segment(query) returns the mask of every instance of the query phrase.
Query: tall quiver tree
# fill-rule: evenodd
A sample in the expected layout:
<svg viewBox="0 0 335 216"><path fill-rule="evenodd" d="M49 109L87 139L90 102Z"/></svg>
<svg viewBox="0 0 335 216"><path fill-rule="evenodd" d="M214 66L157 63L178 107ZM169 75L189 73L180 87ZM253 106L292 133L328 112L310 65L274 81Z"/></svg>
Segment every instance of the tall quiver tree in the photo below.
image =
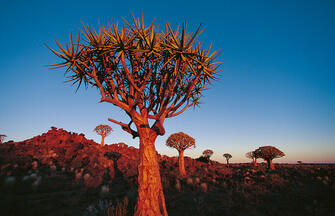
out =
<svg viewBox="0 0 335 216"><path fill-rule="evenodd" d="M173 148L177 149L177 150L179 153L179 172L182 177L186 176L186 173L184 163L184 151L187 149L196 147L195 146L195 139L186 134L182 132L178 132L171 135L169 137L166 142L166 145Z"/></svg>
<svg viewBox="0 0 335 216"><path fill-rule="evenodd" d="M255 150L256 154L260 156L259 157L267 161L268 169L275 170L275 168L272 161L273 159L278 158L285 156L285 154L281 151L275 147L271 146L262 146Z"/></svg>
<svg viewBox="0 0 335 216"><path fill-rule="evenodd" d="M3 143L3 142L7 136L2 134L0 134L0 144Z"/></svg>
<svg viewBox="0 0 335 216"><path fill-rule="evenodd" d="M229 166L229 161L232 157L232 155L228 153L224 153L226 154L223 154L223 158L224 156L227 162L227 166Z"/></svg>
<svg viewBox="0 0 335 216"><path fill-rule="evenodd" d="M113 130L112 129L109 125L98 125L94 130L95 132L101 136L101 146L104 146L104 141L105 137L109 135Z"/></svg>
<svg viewBox="0 0 335 216"><path fill-rule="evenodd" d="M108 102L123 109L130 119L128 124L111 119L108 120L119 125L134 138L139 137L139 146L140 162L138 168L138 197L135 215L167 215L158 162L155 147L155 141L158 135L165 135L163 124L166 118L174 117L182 113L188 108L199 104L199 100L202 96L203 91L211 85L211 81L217 78L220 64L214 62L218 52L211 53L210 49L201 49L201 43L196 40L201 33L200 28L194 33L186 33L186 24L181 29L173 31L168 23L164 31L154 27L154 21L150 26L146 26L143 21L134 18L134 24L129 24L126 20L121 27L116 23L106 27L100 24L97 31L87 25L83 25L83 30L74 42L70 33L70 44L64 47L57 41L56 42L59 47L58 51L52 49L50 50L64 61L51 66L58 67L67 67L66 73L70 73L69 80L75 83L95 86L101 93L101 102ZM82 41L80 36L85 37Z"/></svg>
<svg viewBox="0 0 335 216"><path fill-rule="evenodd" d="M261 157L257 154L257 151L249 151L251 152L247 152L245 155L246 157L252 159L252 161L253 167L257 167L257 159Z"/></svg>

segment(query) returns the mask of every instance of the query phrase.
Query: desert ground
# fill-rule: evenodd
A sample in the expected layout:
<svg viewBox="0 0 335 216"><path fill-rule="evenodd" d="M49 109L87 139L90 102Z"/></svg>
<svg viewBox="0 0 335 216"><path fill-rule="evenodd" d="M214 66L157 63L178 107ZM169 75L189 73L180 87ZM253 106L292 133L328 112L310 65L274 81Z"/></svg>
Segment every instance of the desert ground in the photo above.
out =
<svg viewBox="0 0 335 216"><path fill-rule="evenodd" d="M102 146L92 140L86 139L84 134L78 134L53 127L48 132L21 142L8 141L0 145L0 215L8 216L29 215L57 216L62 215L132 215L137 197L137 167L139 160L138 149L122 143ZM172 216L219 216L223 215L244 216L285 216L294 215L315 216L320 215L335 216L335 164L275 164L276 170L268 171L265 164L260 160L256 168L250 163L232 164L228 167L224 164L214 161L207 163L185 156L185 166L188 177L180 177L178 170L178 157L169 157L157 153L168 213Z"/></svg>

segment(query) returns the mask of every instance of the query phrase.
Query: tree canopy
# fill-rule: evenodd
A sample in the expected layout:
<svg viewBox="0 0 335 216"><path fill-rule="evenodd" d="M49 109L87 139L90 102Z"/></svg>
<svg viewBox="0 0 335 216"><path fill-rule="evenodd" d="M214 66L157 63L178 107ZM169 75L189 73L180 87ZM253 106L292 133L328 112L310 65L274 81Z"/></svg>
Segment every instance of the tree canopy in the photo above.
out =
<svg viewBox="0 0 335 216"><path fill-rule="evenodd" d="M285 156L285 154L281 151L275 147L271 146L262 146L255 150L256 155L258 155L260 159L261 158L265 160L272 160L276 158L279 158Z"/></svg>
<svg viewBox="0 0 335 216"><path fill-rule="evenodd" d="M260 158L260 155L257 154L257 151L249 151L251 152L247 152L245 155L246 157L252 159L256 159Z"/></svg>
<svg viewBox="0 0 335 216"><path fill-rule="evenodd" d="M95 127L94 131L98 134L105 137L109 135L113 130L112 129L109 125L99 125Z"/></svg>
<svg viewBox="0 0 335 216"><path fill-rule="evenodd" d="M195 147L195 139L186 134L182 132L178 132L171 135L170 136L167 140L166 143L166 145L170 147L175 148L179 151L183 151L186 149L190 148Z"/></svg>
<svg viewBox="0 0 335 216"><path fill-rule="evenodd" d="M142 127L151 127L159 136L165 133L163 126L164 119L179 115L189 107L199 105L203 90L208 88L212 80L216 80L218 76L220 63L214 61L217 56L217 51L211 53L211 46L204 50L197 39L202 31L200 26L194 33L187 33L186 22L181 29L172 30L171 26L167 23L164 30L155 27L153 21L150 26L145 26L144 22L134 18L135 23L131 24L124 20L122 26L118 23L106 26L100 24L97 31L88 25L83 25L83 29L75 40L70 33L70 44L64 47L56 40L59 50L49 49L64 61L50 66L55 68L62 67L67 67L68 81L78 85L78 89L83 83L87 86L93 86L98 88L101 94L101 102L109 102L124 110L132 120L127 124L112 119L108 120L120 125L122 129L132 134L134 138L138 136L136 129L131 128L131 123L144 116L155 121L152 126L144 125Z"/></svg>
<svg viewBox="0 0 335 216"><path fill-rule="evenodd" d="M213 151L209 149L203 151L203 156L207 158L209 158L213 155Z"/></svg>
<svg viewBox="0 0 335 216"><path fill-rule="evenodd" d="M137 19L131 24L124 20L121 26L118 22L107 26L100 24L97 30L85 24L75 40L70 33L70 43L64 47L56 40L59 50L49 49L63 61L50 66L55 68L65 67L69 82L75 84L95 87L99 90L101 97L100 101L110 103L124 110L130 119L128 123L120 122L109 117L110 122L118 124L125 131L131 134L134 138L139 137L139 150L140 160L138 172L138 200L134 215L167 215L157 156L154 143L158 135L165 135L163 124L166 118L174 117L182 113L190 107L199 105L202 94L219 76L220 68L220 63L215 62L218 52L211 52L211 44L207 49L202 48L202 44L197 39L202 31L201 26L193 33L188 33L186 23L174 31L168 23L163 30L155 27L153 21L148 27L143 23L143 16L141 21ZM135 127L131 127L134 122Z"/></svg>
<svg viewBox="0 0 335 216"><path fill-rule="evenodd" d="M226 154L223 154L223 158L224 157L228 160L232 158L232 155L228 153L224 153Z"/></svg>

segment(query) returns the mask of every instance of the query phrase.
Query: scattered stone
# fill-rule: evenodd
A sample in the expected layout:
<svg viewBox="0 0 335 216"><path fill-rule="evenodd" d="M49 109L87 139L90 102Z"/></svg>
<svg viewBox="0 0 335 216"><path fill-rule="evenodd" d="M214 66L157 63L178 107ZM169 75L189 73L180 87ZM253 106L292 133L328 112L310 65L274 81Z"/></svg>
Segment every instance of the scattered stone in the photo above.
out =
<svg viewBox="0 0 335 216"><path fill-rule="evenodd" d="M208 187L207 183L204 182L200 184L201 189L203 192L207 192L208 191Z"/></svg>
<svg viewBox="0 0 335 216"><path fill-rule="evenodd" d="M200 182L200 178L199 177L195 177L194 179L194 183L199 184Z"/></svg>
<svg viewBox="0 0 335 216"><path fill-rule="evenodd" d="M188 185L192 185L193 183L193 179L189 177L188 177L186 181L186 182Z"/></svg>

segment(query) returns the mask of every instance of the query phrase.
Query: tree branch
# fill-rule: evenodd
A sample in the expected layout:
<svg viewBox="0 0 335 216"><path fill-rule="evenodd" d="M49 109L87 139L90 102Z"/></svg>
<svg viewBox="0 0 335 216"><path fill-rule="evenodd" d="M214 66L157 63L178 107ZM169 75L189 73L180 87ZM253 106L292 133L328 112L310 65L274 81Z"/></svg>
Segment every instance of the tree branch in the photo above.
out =
<svg viewBox="0 0 335 216"><path fill-rule="evenodd" d="M138 132L130 128L130 126L132 122L131 120L130 123L128 125L124 123L116 121L116 120L109 118L108 119L108 120L116 124L120 125L123 130L129 133L133 136L133 140L134 139L139 136Z"/></svg>
<svg viewBox="0 0 335 216"><path fill-rule="evenodd" d="M194 102L191 104L184 105L186 106L181 110L175 113L175 111L172 112L167 115L166 118L168 118L176 116L182 113L189 107L194 105L195 103Z"/></svg>
<svg viewBox="0 0 335 216"><path fill-rule="evenodd" d="M159 135L163 136L165 134L165 130L163 125L164 121L162 117L161 119L155 121L154 125L150 128L153 130L154 130L157 135Z"/></svg>
<svg viewBox="0 0 335 216"><path fill-rule="evenodd" d="M142 93L142 92L137 86L134 82L133 77L131 77L130 72L127 66L126 65L125 61L124 54L121 54L121 59L122 65L124 69L126 76L131 85L140 93Z"/></svg>

